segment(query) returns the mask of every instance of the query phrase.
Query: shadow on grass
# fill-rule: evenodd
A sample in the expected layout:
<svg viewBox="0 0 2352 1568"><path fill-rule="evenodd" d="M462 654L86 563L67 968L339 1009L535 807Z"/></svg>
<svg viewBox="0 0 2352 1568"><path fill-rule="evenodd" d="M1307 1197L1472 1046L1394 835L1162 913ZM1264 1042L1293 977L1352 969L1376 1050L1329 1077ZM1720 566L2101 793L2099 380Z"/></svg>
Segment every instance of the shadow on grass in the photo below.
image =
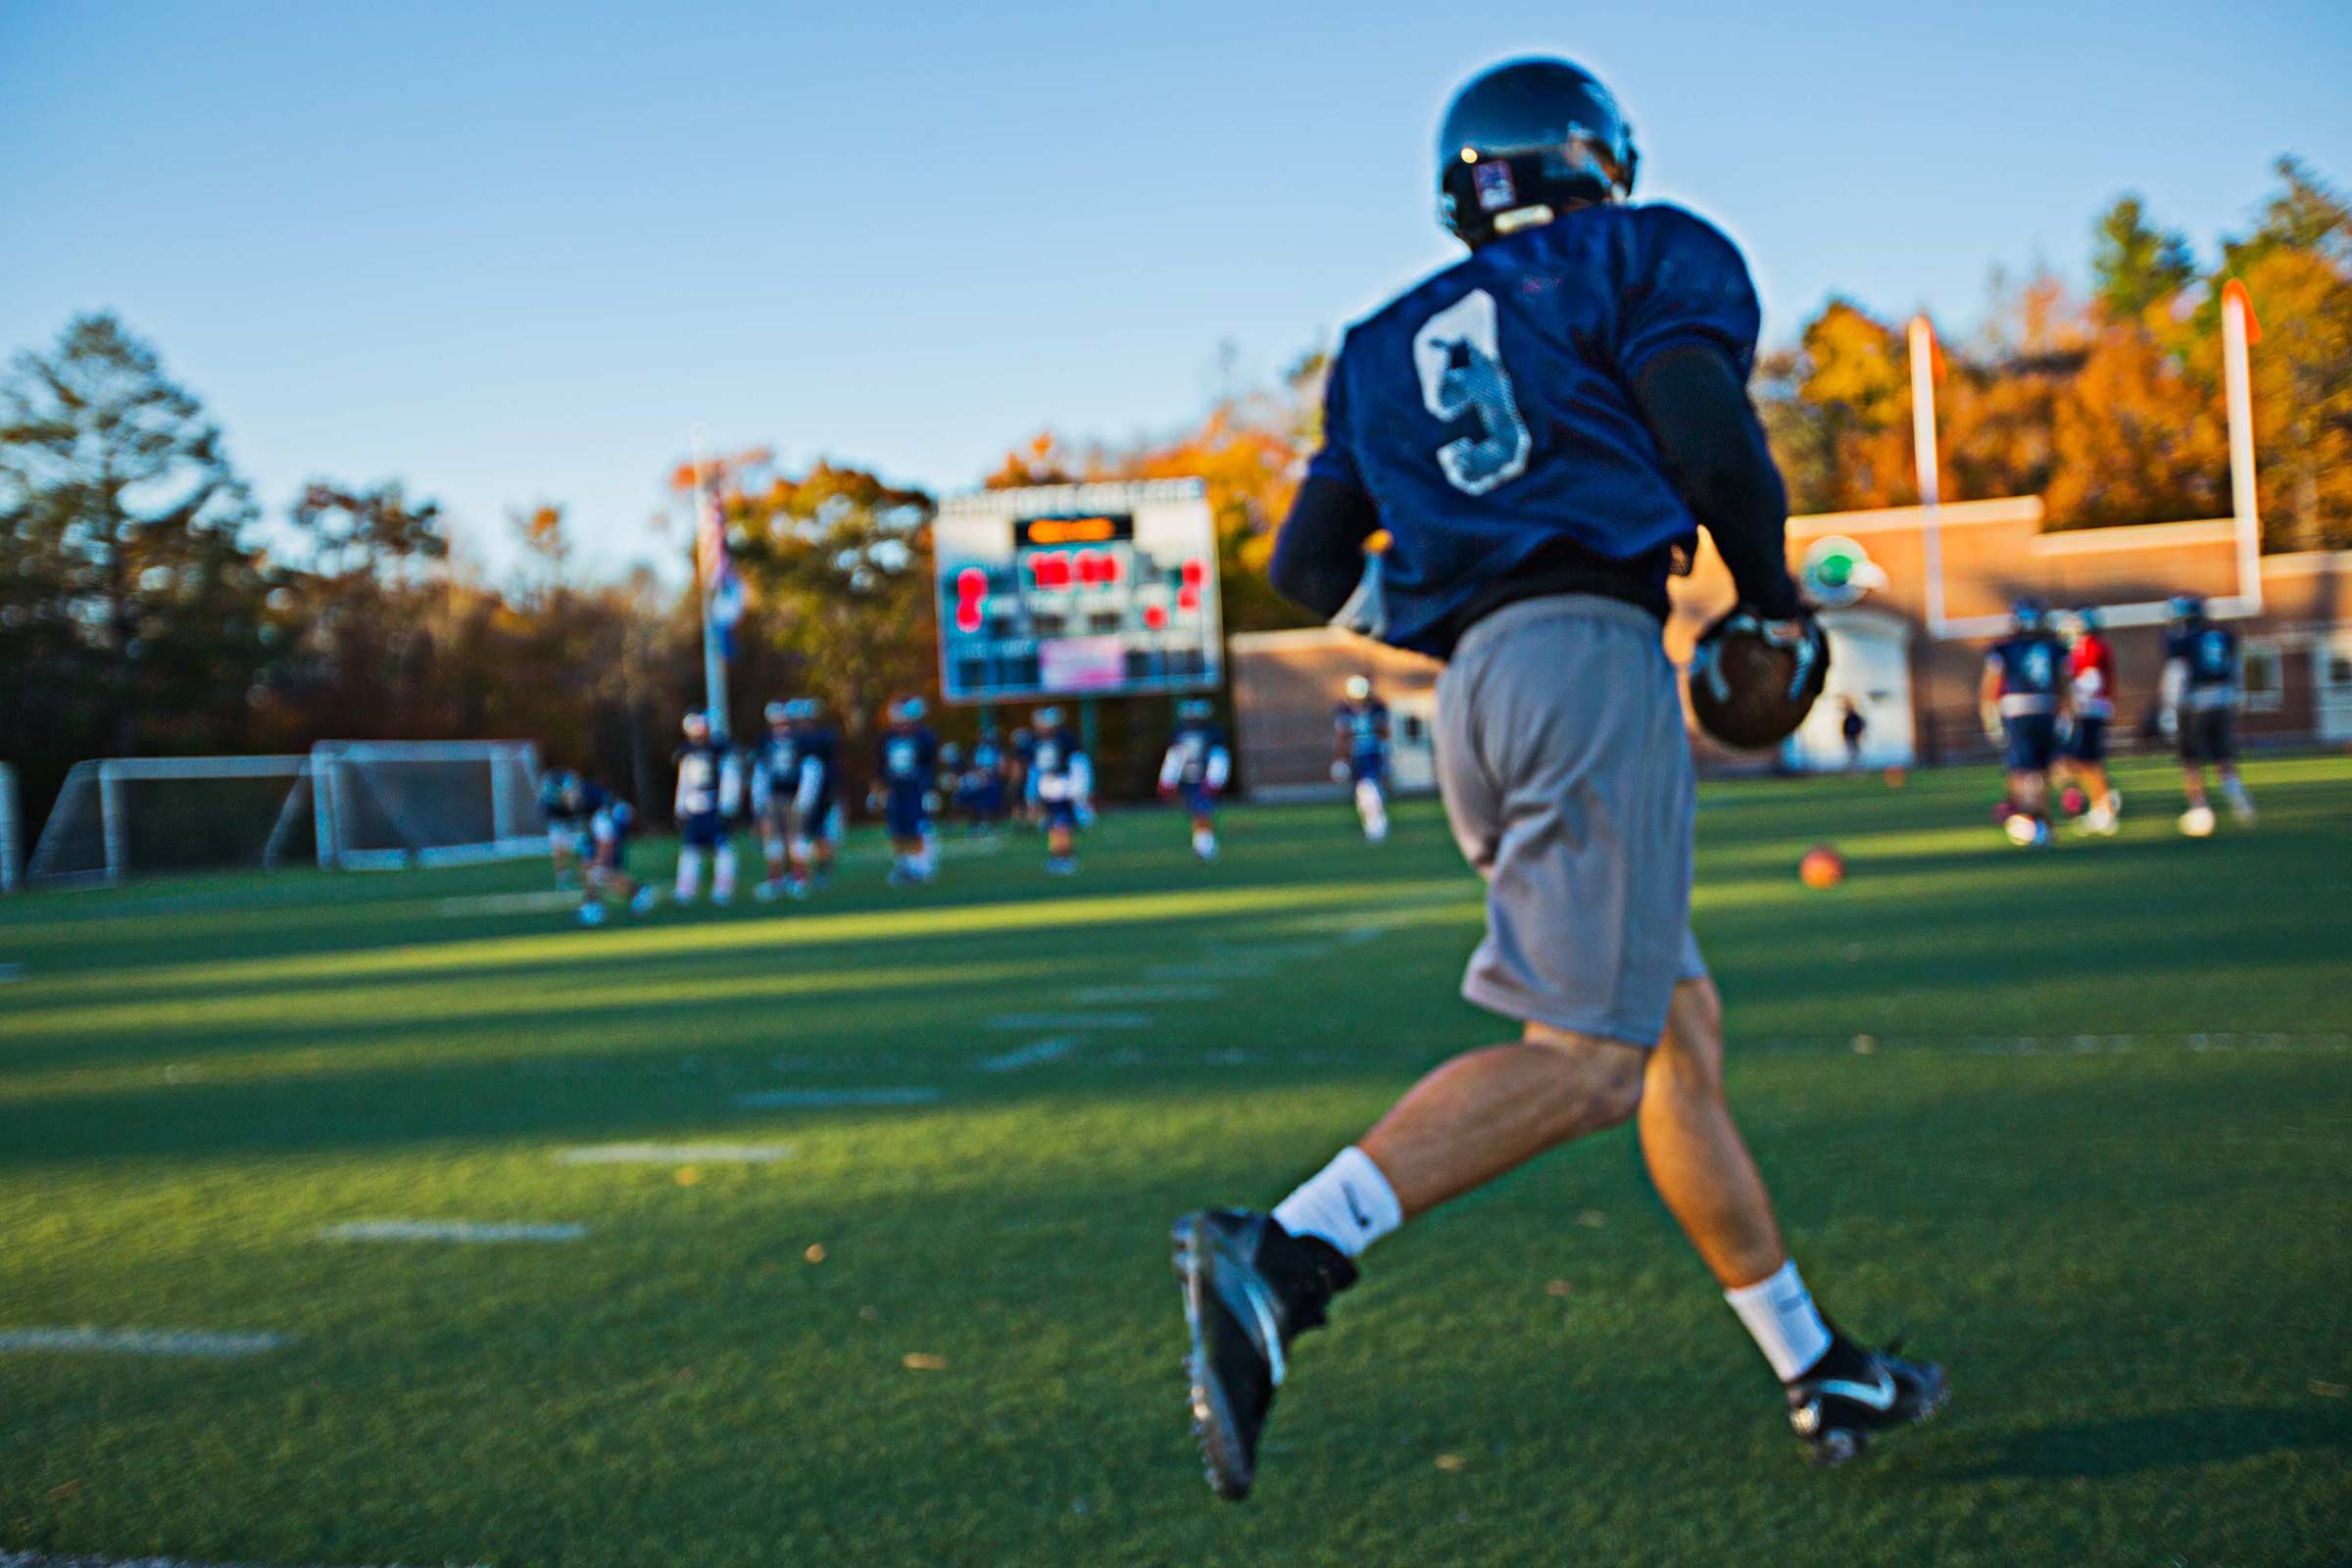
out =
<svg viewBox="0 0 2352 1568"><path fill-rule="evenodd" d="M2222 1406L2158 1412L2009 1433L1938 1473L1939 1479L1958 1481L2004 1479L2035 1481L2102 1480L2186 1466L2231 1463L2279 1453L2317 1451L2352 1454L2352 1415L2299 1407Z"/></svg>

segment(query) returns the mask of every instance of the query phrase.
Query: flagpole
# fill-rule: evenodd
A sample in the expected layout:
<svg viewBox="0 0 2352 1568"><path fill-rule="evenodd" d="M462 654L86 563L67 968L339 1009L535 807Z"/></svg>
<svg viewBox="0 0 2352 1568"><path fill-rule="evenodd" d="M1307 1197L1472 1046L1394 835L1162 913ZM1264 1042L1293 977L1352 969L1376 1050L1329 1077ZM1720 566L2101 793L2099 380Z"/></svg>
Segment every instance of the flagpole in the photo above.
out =
<svg viewBox="0 0 2352 1568"><path fill-rule="evenodd" d="M1938 514L1939 480L1934 384L1935 346L1932 325L1924 313L1912 318L1908 331L1917 484L1923 511L1922 531L1926 618L1931 634L1940 638L1946 626L1945 587Z"/></svg>
<svg viewBox="0 0 2352 1568"><path fill-rule="evenodd" d="M706 684L706 710L713 738L723 742L729 735L725 653L720 630L713 613L713 601L719 585L715 580L716 552L706 544L707 529L723 528L723 520L712 516L707 492L702 428L697 424L690 432L694 488L697 585L700 604Z"/></svg>
<svg viewBox="0 0 2352 1568"><path fill-rule="evenodd" d="M2249 346L2259 335L2246 287L2234 276L2224 284L2222 303L2226 403L2240 608L2244 613L2257 613L2263 609L2256 466L2250 386Z"/></svg>

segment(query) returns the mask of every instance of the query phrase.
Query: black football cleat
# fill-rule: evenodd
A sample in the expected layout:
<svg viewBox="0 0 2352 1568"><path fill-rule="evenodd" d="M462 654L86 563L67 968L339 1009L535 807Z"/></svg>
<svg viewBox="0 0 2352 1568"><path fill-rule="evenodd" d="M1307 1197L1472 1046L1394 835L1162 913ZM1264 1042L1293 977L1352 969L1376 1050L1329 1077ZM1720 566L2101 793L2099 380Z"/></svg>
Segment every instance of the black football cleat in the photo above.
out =
<svg viewBox="0 0 2352 1568"><path fill-rule="evenodd" d="M1237 1502L1248 1495L1253 1483L1256 1450L1273 1397L1285 1375L1287 1348L1298 1335L1324 1323L1330 1297L1353 1282L1357 1271L1345 1254L1317 1238L1295 1238L1269 1217L1231 1209L1188 1213L1173 1226L1174 1263L1181 1284L1190 1338L1187 1363L1190 1411L1209 1483L1218 1495Z"/></svg>
<svg viewBox="0 0 2352 1568"><path fill-rule="evenodd" d="M1812 1464L1824 1468L1840 1464L1860 1453L1871 1436L1929 1420L1940 1409L1949 1397L1949 1384L1940 1365L1903 1360L1892 1352L1898 1346L1876 1351L1841 1342L1811 1370L1786 1386L1790 1423Z"/></svg>

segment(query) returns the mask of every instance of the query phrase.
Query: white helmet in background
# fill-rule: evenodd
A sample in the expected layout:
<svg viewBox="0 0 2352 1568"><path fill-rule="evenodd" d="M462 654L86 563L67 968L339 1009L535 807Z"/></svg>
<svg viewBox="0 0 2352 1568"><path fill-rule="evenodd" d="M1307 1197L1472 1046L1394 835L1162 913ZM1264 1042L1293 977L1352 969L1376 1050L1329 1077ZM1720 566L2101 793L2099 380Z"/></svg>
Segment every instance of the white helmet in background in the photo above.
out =
<svg viewBox="0 0 2352 1568"><path fill-rule="evenodd" d="M1345 689L1348 699L1353 702L1362 702L1368 700L1372 693L1372 683L1368 676L1358 674L1348 679Z"/></svg>

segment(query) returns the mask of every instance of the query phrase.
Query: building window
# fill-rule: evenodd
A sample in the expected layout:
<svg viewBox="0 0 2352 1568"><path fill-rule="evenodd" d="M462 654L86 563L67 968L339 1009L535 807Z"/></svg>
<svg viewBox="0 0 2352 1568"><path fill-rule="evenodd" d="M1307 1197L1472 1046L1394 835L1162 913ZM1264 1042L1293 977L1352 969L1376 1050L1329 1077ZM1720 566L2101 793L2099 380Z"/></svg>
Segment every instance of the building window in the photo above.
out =
<svg viewBox="0 0 2352 1568"><path fill-rule="evenodd" d="M2282 678L2279 644L2271 639L2247 639L2240 646L2240 681L2241 707L2248 711L2273 711L2279 709L2282 699Z"/></svg>

